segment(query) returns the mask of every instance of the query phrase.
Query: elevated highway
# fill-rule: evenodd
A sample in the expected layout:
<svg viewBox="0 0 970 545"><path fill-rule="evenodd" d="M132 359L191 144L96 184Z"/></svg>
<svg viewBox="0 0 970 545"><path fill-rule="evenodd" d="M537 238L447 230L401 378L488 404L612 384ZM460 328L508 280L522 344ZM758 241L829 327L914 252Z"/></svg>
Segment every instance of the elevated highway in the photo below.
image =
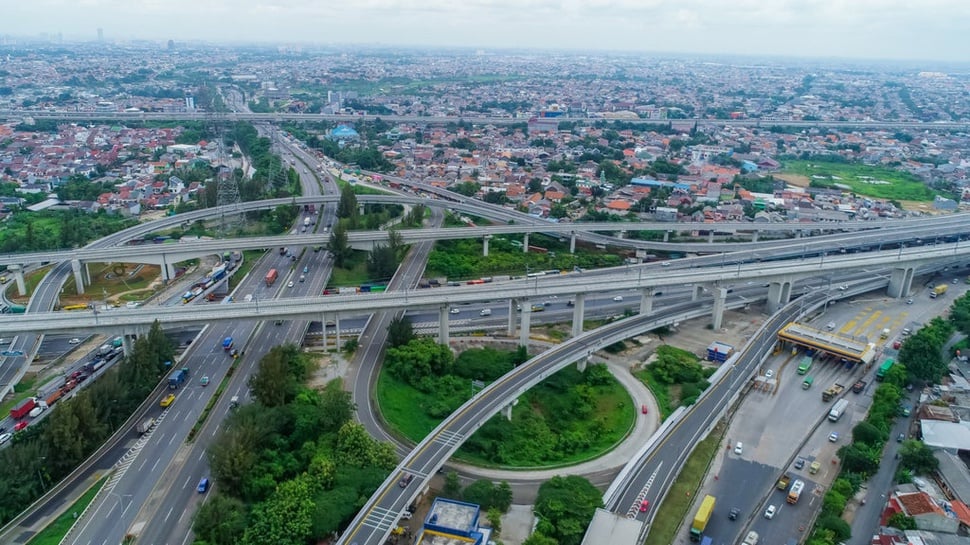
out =
<svg viewBox="0 0 970 545"><path fill-rule="evenodd" d="M906 277L911 282L914 268L920 265L937 262L953 263L965 261L970 255L970 243L956 243L904 249L832 256L821 255L808 259L758 263L730 263L702 268L673 270L654 264L611 269L598 274L580 274L556 275L472 286L448 287L391 293L377 293L303 298L293 301L237 302L228 305L206 306L195 308L129 309L100 313L85 312L30 313L17 316L0 316L0 328L7 332L48 331L124 331L148 326L156 319L167 324L193 324L250 319L318 319L325 315L421 307L440 307L451 304L474 303L491 300L526 300L533 297L566 296L608 291L639 290L644 294L642 309L649 314L649 302L656 287L691 284L714 286L715 324L719 324L718 301L724 301L730 289L725 286L727 282L748 280L769 282L769 307L783 305L791 298L791 284L798 278L824 275L861 268L889 268L893 271L889 286L907 293ZM523 322L527 321L528 311L523 311Z"/></svg>
<svg viewBox="0 0 970 545"><path fill-rule="evenodd" d="M968 130L970 123L960 122L881 121L877 120L857 121L823 121L695 118L654 120L650 119L621 119L578 117L559 117L560 122L580 122L589 124L601 122L609 123L615 121L645 125L662 125L673 123L688 125L729 126L767 126L896 129L943 130ZM227 121L273 122L295 121L318 122L322 121L347 122L372 121L378 119L393 123L447 124L462 121L478 124L507 125L526 122L529 118L496 117L471 114L464 116L358 115L332 115L297 113L272 113L226 112L219 115ZM17 110L2 110L0 116L9 120L19 120L27 118L42 119L128 121L206 121L212 115L205 112L182 113L152 112L60 112Z"/></svg>

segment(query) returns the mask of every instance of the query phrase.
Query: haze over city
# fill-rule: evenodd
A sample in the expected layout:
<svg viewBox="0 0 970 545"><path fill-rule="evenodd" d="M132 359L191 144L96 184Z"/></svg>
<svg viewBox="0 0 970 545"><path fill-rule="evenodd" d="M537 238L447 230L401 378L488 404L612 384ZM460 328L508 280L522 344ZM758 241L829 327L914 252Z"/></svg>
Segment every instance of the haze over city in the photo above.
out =
<svg viewBox="0 0 970 545"><path fill-rule="evenodd" d="M11 3L4 8L7 25L0 33L19 37L60 36L69 41L97 40L100 27L105 41L124 41L133 39L229 42L274 42L320 44L385 44L390 45L504 48L526 48L794 56L959 61L969 45L965 30L970 27L970 4L956 0L931 0L916 3L893 0L837 1L785 0L745 0L727 3L716 0L478 0L459 2L440 0L368 0L357 2L313 2L306 0L226 0L147 2L128 2L120 0L39 0Z"/></svg>

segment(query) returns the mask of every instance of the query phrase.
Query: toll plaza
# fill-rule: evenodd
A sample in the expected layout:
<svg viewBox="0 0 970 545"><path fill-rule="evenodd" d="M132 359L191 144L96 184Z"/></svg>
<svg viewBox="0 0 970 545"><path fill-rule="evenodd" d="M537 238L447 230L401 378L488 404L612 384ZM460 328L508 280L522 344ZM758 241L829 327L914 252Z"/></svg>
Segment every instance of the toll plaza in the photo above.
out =
<svg viewBox="0 0 970 545"><path fill-rule="evenodd" d="M875 358L877 350L875 345L864 338L852 337L828 331L821 330L791 321L779 331L778 336L781 346L790 345L797 348L802 348L817 356L833 356L839 358L849 369L858 362L869 366Z"/></svg>

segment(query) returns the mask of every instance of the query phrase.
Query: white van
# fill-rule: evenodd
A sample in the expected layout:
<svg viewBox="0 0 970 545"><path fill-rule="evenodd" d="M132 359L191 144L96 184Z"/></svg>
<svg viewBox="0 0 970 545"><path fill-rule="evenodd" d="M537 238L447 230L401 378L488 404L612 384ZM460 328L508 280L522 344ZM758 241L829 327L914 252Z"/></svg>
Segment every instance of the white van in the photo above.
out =
<svg viewBox="0 0 970 545"><path fill-rule="evenodd" d="M493 311L489 308L485 308L480 311L480 316L491 316L492 312Z"/></svg>

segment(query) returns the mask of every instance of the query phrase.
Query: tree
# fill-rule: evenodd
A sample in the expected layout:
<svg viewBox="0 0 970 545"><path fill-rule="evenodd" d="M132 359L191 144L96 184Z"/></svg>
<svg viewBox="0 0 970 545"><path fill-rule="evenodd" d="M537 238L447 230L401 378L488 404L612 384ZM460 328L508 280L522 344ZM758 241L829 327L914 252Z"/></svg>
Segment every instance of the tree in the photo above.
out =
<svg viewBox="0 0 970 545"><path fill-rule="evenodd" d="M296 395L297 383L291 374L288 351L281 346L275 346L260 360L258 372L250 377L248 384L254 398L262 405L268 407L276 407L281 406L290 401Z"/></svg>
<svg viewBox="0 0 970 545"><path fill-rule="evenodd" d="M462 497L461 492L461 483L458 474L454 471L449 471L446 475L444 484L443 495L449 498L456 499Z"/></svg>
<svg viewBox="0 0 970 545"><path fill-rule="evenodd" d="M388 239L387 244L394 254L396 262L399 264L404 255L406 247L402 236L397 228L392 228L388 230Z"/></svg>
<svg viewBox="0 0 970 545"><path fill-rule="evenodd" d="M310 539L314 506L312 499L314 491L306 478L296 478L282 483L268 500L256 505L253 510L252 522L245 532L242 543L246 545L259 545L270 543L281 545L303 545Z"/></svg>
<svg viewBox="0 0 970 545"><path fill-rule="evenodd" d="M917 474L927 475L936 471L939 466L939 461L933 454L932 450L920 441L907 440L903 442L900 452L901 462L901 466L910 470Z"/></svg>
<svg viewBox="0 0 970 545"><path fill-rule="evenodd" d="M370 278L377 281L383 281L391 279L397 270L398 265L398 261L396 253L394 249L386 245L376 244L368 254L367 263L367 270Z"/></svg>
<svg viewBox="0 0 970 545"><path fill-rule="evenodd" d="M885 441L886 437L880 430L870 423L865 421L862 421L854 427L852 432L853 436L853 441L860 442L870 445L878 445Z"/></svg>
<svg viewBox="0 0 970 545"><path fill-rule="evenodd" d="M215 494L206 502L202 503L194 518L193 525L193 531L198 539L212 545L234 545L240 542L246 529L246 507L241 501L223 494Z"/></svg>
<svg viewBox="0 0 970 545"><path fill-rule="evenodd" d="M465 181L455 185L452 189L456 192L465 196L469 197L473 197L480 189L480 184L476 182L472 181Z"/></svg>
<svg viewBox="0 0 970 545"><path fill-rule="evenodd" d="M943 361L941 351L942 343L936 343L931 335L921 334L924 330L920 330L920 332L906 340L899 352L899 360L904 362L911 375L915 378L929 382L938 382L947 369L946 362Z"/></svg>
<svg viewBox="0 0 970 545"><path fill-rule="evenodd" d="M358 202L353 187L347 185L342 188L340 200L338 204L337 215L340 218L345 218L350 220L351 226L356 226L358 214Z"/></svg>
<svg viewBox="0 0 970 545"><path fill-rule="evenodd" d="M913 517L907 516L903 513L894 513L887 521L888 526L897 528L901 530L917 530L917 525L915 520Z"/></svg>
<svg viewBox="0 0 970 545"><path fill-rule="evenodd" d="M410 320L407 316L402 315L393 319L388 326L388 343L389 347L394 348L405 345L415 338L412 324Z"/></svg>
<svg viewBox="0 0 970 545"><path fill-rule="evenodd" d="M535 532L528 537L521 545L559 545L558 541L539 532Z"/></svg>
<svg viewBox="0 0 970 545"><path fill-rule="evenodd" d="M342 222L338 222L332 231L330 237L329 246L330 250L333 255L336 266L340 267L344 267L349 259L353 254L353 250L350 246L346 228Z"/></svg>
<svg viewBox="0 0 970 545"><path fill-rule="evenodd" d="M575 476L557 476L541 484L534 509L553 529L548 533L545 528L540 528L542 532L553 537L562 545L579 545L596 509L603 506L601 493L586 478Z"/></svg>

